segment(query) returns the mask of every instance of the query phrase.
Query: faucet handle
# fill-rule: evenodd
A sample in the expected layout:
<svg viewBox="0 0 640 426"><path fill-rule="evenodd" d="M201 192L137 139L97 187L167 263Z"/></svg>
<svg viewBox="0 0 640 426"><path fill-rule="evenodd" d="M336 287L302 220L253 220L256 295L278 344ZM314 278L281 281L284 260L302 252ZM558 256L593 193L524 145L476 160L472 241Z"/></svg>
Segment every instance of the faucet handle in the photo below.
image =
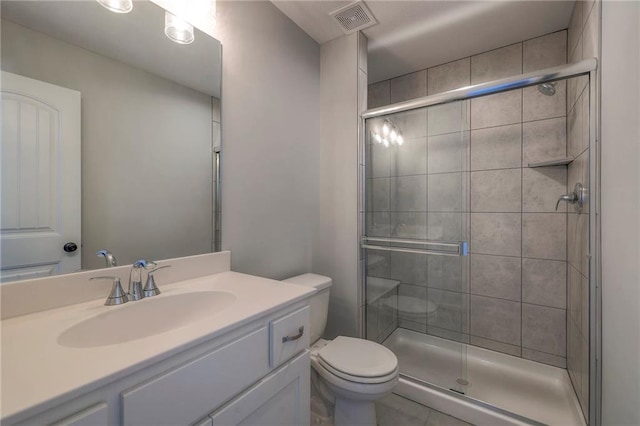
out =
<svg viewBox="0 0 640 426"><path fill-rule="evenodd" d="M110 294L106 300L104 304L108 306L115 305L123 304L128 302L128 298L126 294L121 285L120 278L115 276L99 276L95 277L91 277L90 280L109 279L113 280L113 286Z"/></svg>
<svg viewBox="0 0 640 426"><path fill-rule="evenodd" d="M133 268L142 268L140 267L147 269L150 267L158 266L157 265L156 263L152 261L148 261L144 259L141 259L136 261L132 264Z"/></svg>
<svg viewBox="0 0 640 426"><path fill-rule="evenodd" d="M153 273L160 269L168 268L172 265L162 265L164 266L159 266L149 271L144 289L143 288L143 293L145 297L151 297L157 295L161 293L155 282L154 278Z"/></svg>

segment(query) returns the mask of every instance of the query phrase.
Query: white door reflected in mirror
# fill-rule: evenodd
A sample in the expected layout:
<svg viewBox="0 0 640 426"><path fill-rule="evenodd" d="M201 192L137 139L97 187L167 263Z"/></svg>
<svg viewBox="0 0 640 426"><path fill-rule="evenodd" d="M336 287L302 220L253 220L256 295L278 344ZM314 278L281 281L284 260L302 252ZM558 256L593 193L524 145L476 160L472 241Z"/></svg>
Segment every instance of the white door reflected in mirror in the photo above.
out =
<svg viewBox="0 0 640 426"><path fill-rule="evenodd" d="M2 129L1 160L2 173L1 196L1 281L5 282L76 271L81 268L81 176L80 161L81 133L80 92L7 72L2 72Z"/></svg>

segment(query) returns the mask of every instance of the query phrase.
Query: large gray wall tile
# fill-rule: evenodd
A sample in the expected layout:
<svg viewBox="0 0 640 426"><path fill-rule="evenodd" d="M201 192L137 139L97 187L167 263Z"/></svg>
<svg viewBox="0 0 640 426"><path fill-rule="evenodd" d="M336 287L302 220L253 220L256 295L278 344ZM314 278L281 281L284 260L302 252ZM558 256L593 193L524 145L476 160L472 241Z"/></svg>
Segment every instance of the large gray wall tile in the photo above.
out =
<svg viewBox="0 0 640 426"><path fill-rule="evenodd" d="M427 216L427 239L431 240L448 241L462 241L468 239L468 224L467 222L468 214L464 213L451 213L429 212Z"/></svg>
<svg viewBox="0 0 640 426"><path fill-rule="evenodd" d="M389 211L389 193L390 178L378 178L374 179L368 179L368 191L367 195L368 211Z"/></svg>
<svg viewBox="0 0 640 426"><path fill-rule="evenodd" d="M467 169L470 133L466 131L433 136L428 137L428 155L427 159L428 167L427 166L428 173L440 173L465 171Z"/></svg>
<svg viewBox="0 0 640 426"><path fill-rule="evenodd" d="M567 60L567 31L563 30L554 33L528 40L523 43L523 72L525 73L565 64Z"/></svg>
<svg viewBox="0 0 640 426"><path fill-rule="evenodd" d="M532 349L559 356L565 356L566 352L566 311L563 309L559 309L527 304L522 303L522 346L526 348Z"/></svg>
<svg viewBox="0 0 640 426"><path fill-rule="evenodd" d="M410 284L422 286L426 286L426 274L427 266L426 257L421 254L397 252L391 252L390 259L390 278L405 284Z"/></svg>
<svg viewBox="0 0 640 426"><path fill-rule="evenodd" d="M366 219L366 231L368 236L377 237L390 237L391 235L390 212L367 212ZM426 226L426 220L425 222L425 228Z"/></svg>
<svg viewBox="0 0 640 426"><path fill-rule="evenodd" d="M482 170L508 168L520 167L522 155L522 124L515 124L506 126L496 127L474 130L471 133L471 145L470 156L471 170Z"/></svg>
<svg viewBox="0 0 640 426"><path fill-rule="evenodd" d="M368 85L367 95L368 109L369 109L390 104L390 80L385 80L380 82Z"/></svg>
<svg viewBox="0 0 640 426"><path fill-rule="evenodd" d="M558 260L566 260L566 215L559 213L523 213L522 242L522 253L523 257Z"/></svg>
<svg viewBox="0 0 640 426"><path fill-rule="evenodd" d="M471 212L521 212L521 168L516 169L509 169L471 172Z"/></svg>
<svg viewBox="0 0 640 426"><path fill-rule="evenodd" d="M569 314L577 326L579 331L581 331L582 317L582 274L569 264L568 269L568 302L567 306Z"/></svg>
<svg viewBox="0 0 640 426"><path fill-rule="evenodd" d="M471 128L474 129L499 126L518 123L522 121L522 89L476 98L471 100Z"/></svg>
<svg viewBox="0 0 640 426"><path fill-rule="evenodd" d="M560 261L545 260L524 258L522 261L522 302L552 307L565 309L567 305L566 301L567 287L567 271L566 262Z"/></svg>
<svg viewBox="0 0 640 426"><path fill-rule="evenodd" d="M389 278L390 274L390 258L389 253L391 252L386 251L372 250L368 249L366 253L367 257L367 275L370 276L384 278Z"/></svg>
<svg viewBox="0 0 640 426"><path fill-rule="evenodd" d="M523 212L554 212L556 203L559 197L565 193L567 186L567 169L563 166L555 166L557 167L523 168L523 193L522 208ZM562 212L566 211L566 204L562 202L557 211Z"/></svg>
<svg viewBox="0 0 640 426"><path fill-rule="evenodd" d="M496 341L518 346L520 345L521 335L521 303L480 296L472 295L470 300L470 333L475 336L482 337Z"/></svg>
<svg viewBox="0 0 640 426"><path fill-rule="evenodd" d="M386 177L391 176L391 157L392 149L386 147L382 144L373 142L367 145L367 167L368 177L371 178Z"/></svg>
<svg viewBox="0 0 640 426"><path fill-rule="evenodd" d="M420 138L427 135L427 108L415 109L417 110L406 111L390 115L386 117L389 120L399 128L402 134L405 139Z"/></svg>
<svg viewBox="0 0 640 426"><path fill-rule="evenodd" d="M426 211L426 202L427 179L426 175L418 175L416 176L407 176L390 178L390 207L391 211Z"/></svg>
<svg viewBox="0 0 640 426"><path fill-rule="evenodd" d="M427 239L427 214L423 212L389 212L390 226L390 236L398 238L421 239Z"/></svg>
<svg viewBox="0 0 640 426"><path fill-rule="evenodd" d="M528 359L534 361L550 365L560 368L566 368L567 363L565 357L549 354L542 352L526 348L522 348L522 358Z"/></svg>
<svg viewBox="0 0 640 426"><path fill-rule="evenodd" d="M468 292L468 284L466 278L466 257L434 256L427 256L427 286L431 288L437 288L451 291L464 292Z"/></svg>
<svg viewBox="0 0 640 426"><path fill-rule="evenodd" d="M583 1L575 1L573 11L569 24L568 31L568 40L567 44L568 52L568 56L571 57L581 37L582 30L583 26Z"/></svg>
<svg viewBox="0 0 640 426"><path fill-rule="evenodd" d="M511 256L521 256L521 213L471 213L471 238L470 249L471 253L500 255Z"/></svg>
<svg viewBox="0 0 640 426"><path fill-rule="evenodd" d="M427 129L430 136L435 135L458 132L469 130L469 116L470 112L469 101L458 101L445 104L428 107L427 110L428 122Z"/></svg>
<svg viewBox="0 0 640 426"><path fill-rule="evenodd" d="M428 176L428 196L427 207L429 212L453 212L468 211L467 201L467 173L444 173L440 174L432 174Z"/></svg>
<svg viewBox="0 0 640 426"><path fill-rule="evenodd" d="M470 344L495 351L500 352L519 357L521 356L521 347L518 345L512 345L496 341L475 336L470 336Z"/></svg>
<svg viewBox="0 0 640 426"><path fill-rule="evenodd" d="M427 92L426 87L426 70L422 70L416 72L397 77L390 80L390 99L391 103L395 103L420 97L426 96Z"/></svg>
<svg viewBox="0 0 640 426"><path fill-rule="evenodd" d="M471 57L471 83L476 84L512 76L517 75L522 73L522 42L514 44L477 55Z"/></svg>
<svg viewBox="0 0 640 426"><path fill-rule="evenodd" d="M566 81L558 81L555 85L556 92L553 96L548 96L540 92L536 86L523 89L523 122L566 116Z"/></svg>
<svg viewBox="0 0 640 426"><path fill-rule="evenodd" d="M420 138L406 139L402 146L393 145L386 149L391 151L390 162L390 166L391 174L397 176L424 174L427 172L427 141L425 137Z"/></svg>
<svg viewBox="0 0 640 426"><path fill-rule="evenodd" d="M432 288L427 288L427 298L437 310L433 313L429 313L427 317L427 325L458 332L464 333L468 333L468 294L448 291Z"/></svg>
<svg viewBox="0 0 640 426"><path fill-rule="evenodd" d="M511 300L520 301L521 297L521 258L517 257L506 257L498 256L474 254L470 256L470 270L471 292L474 294Z"/></svg>
<svg viewBox="0 0 640 426"><path fill-rule="evenodd" d="M526 164L534 162L539 162L563 158L566 156L566 119L563 117L552 119L523 123L523 163Z"/></svg>
<svg viewBox="0 0 640 426"><path fill-rule="evenodd" d="M469 57L427 69L427 91L429 95L447 91L470 85L470 58Z"/></svg>

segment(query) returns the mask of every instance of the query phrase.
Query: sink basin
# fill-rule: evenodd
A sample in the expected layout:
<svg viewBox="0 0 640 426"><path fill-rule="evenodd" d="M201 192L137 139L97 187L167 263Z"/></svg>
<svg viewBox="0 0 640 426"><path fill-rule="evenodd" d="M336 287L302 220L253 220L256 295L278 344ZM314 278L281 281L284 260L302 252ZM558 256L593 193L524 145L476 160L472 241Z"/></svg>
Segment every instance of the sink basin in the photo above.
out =
<svg viewBox="0 0 640 426"><path fill-rule="evenodd" d="M232 305L237 297L231 293L219 291L200 291L170 295L162 295L133 302L87 319L65 330L58 338L58 343L63 346L77 348L97 347L122 343L140 339L176 329L217 314Z"/></svg>

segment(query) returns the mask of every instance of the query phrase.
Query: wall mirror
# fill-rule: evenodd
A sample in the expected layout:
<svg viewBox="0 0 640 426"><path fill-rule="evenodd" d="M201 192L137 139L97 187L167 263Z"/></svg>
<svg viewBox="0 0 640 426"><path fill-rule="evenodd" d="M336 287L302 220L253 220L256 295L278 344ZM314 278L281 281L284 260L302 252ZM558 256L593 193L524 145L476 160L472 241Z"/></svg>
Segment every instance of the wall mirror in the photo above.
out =
<svg viewBox="0 0 640 426"><path fill-rule="evenodd" d="M105 267L105 258L95 255L99 250L109 250L121 266L140 259L158 260L215 251L216 148L220 145L220 105L222 46L218 41L195 27L191 44L178 44L165 36L166 11L148 0L136 0L130 13L114 13L95 1L1 1L2 136L1 156L1 282L6 282Z"/></svg>

